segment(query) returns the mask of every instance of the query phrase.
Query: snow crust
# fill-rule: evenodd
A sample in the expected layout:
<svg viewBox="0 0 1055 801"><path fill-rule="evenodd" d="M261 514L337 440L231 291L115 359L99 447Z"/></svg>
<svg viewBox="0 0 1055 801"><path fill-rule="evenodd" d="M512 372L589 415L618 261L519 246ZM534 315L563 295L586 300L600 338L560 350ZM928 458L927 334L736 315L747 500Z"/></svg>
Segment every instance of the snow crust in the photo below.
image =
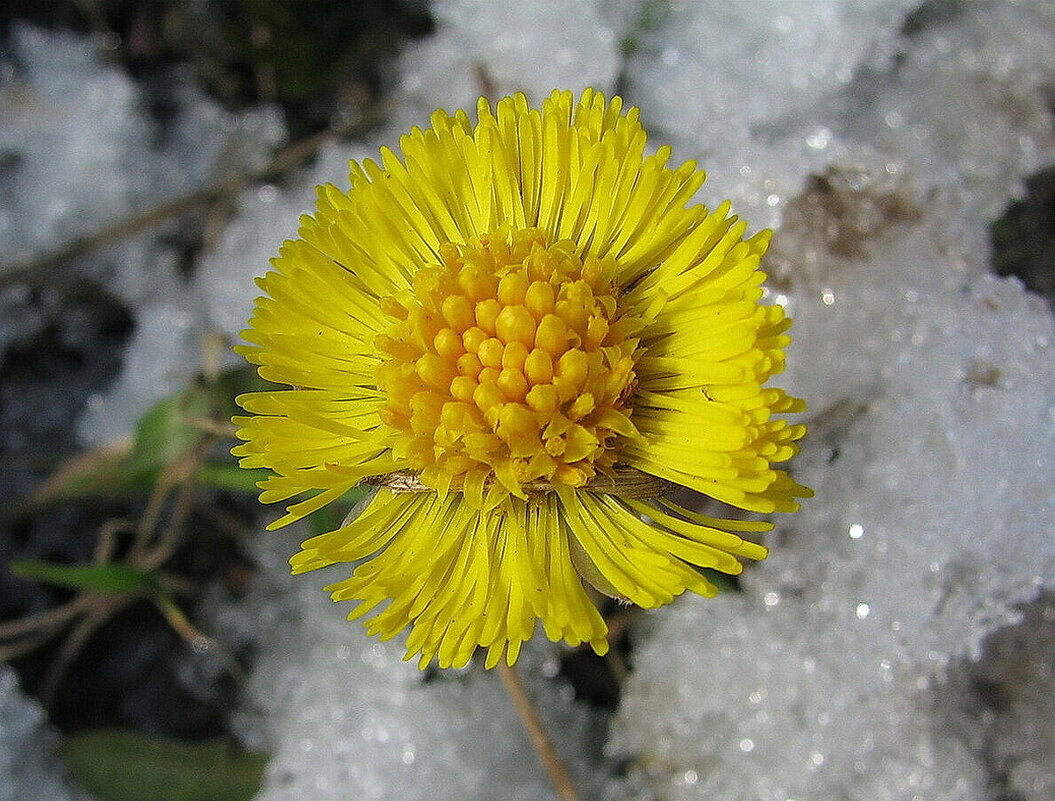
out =
<svg viewBox="0 0 1055 801"><path fill-rule="evenodd" d="M225 112L178 70L167 87L174 117L163 126L149 114L149 95L119 70L103 65L94 39L15 24L9 52L0 56L0 152L8 155L0 180L0 248L5 266L102 230L117 220L231 175L264 166L268 151L286 136L278 109L264 106L239 116ZM109 390L90 399L79 425L84 444L102 444L130 430L136 418L160 398L178 389L200 366L201 335L204 329L197 302L180 273L178 252L155 233L122 240L80 259L73 270L102 282L116 297L133 308L136 324L123 373ZM0 294L0 349L45 324L45 314L27 309L25 292L17 285Z"/></svg>
<svg viewBox="0 0 1055 801"><path fill-rule="evenodd" d="M275 635L264 647L250 684L247 702L237 724L246 744L272 752L266 783L257 800L434 798L439 799L545 799L553 793L496 673L470 669L422 674L413 662L404 663L401 643L367 640L355 624L349 624L321 588L338 577L332 570L291 578L286 561L299 540L295 531L260 543L254 555L265 576L242 602L219 604L214 624L226 642L259 641L261 628ZM554 646L537 640L527 645L519 666L530 693L539 700L544 724L559 736L558 748L584 790L592 796L601 790L602 775L590 764L598 760L604 728L599 715L573 702L570 688L552 681L557 669Z"/></svg>
<svg viewBox="0 0 1055 801"><path fill-rule="evenodd" d="M52 801L90 801L87 795L71 787L65 778L57 753L58 737L47 723L45 715L38 705L22 694L15 671L8 665L0 663L0 767L0 801L21 801L28 798L46 798Z"/></svg>

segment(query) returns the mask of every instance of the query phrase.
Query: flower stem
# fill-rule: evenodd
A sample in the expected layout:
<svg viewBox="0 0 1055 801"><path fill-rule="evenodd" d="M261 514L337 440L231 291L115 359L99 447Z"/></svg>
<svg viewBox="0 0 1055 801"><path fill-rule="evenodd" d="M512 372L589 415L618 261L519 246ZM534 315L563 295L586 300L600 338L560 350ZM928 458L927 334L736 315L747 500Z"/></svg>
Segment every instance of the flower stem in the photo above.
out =
<svg viewBox="0 0 1055 801"><path fill-rule="evenodd" d="M540 760L557 792L558 798L562 801L581 801L581 798L566 768L556 752L552 742L515 668L499 662L497 668L501 678Z"/></svg>

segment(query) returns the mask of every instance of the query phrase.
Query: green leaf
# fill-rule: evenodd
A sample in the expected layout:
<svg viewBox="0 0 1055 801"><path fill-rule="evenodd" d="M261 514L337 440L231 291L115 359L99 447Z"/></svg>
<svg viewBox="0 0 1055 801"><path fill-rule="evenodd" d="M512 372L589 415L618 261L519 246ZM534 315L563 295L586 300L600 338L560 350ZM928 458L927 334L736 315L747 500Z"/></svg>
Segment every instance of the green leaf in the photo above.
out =
<svg viewBox="0 0 1055 801"><path fill-rule="evenodd" d="M102 801L247 801L258 792L267 760L266 755L237 752L224 738L192 743L145 736L135 732L120 730L98 730L69 737L64 750L67 763L79 784Z"/></svg>
<svg viewBox="0 0 1055 801"><path fill-rule="evenodd" d="M26 499L26 515L42 506L61 501L95 495L117 496L126 494L142 489L129 480L126 466L131 448L129 442L119 441L78 454L64 463Z"/></svg>
<svg viewBox="0 0 1055 801"><path fill-rule="evenodd" d="M136 428L133 448L127 464L129 475L136 477L147 476L151 477L181 456L198 441L201 432L187 422L189 417L207 417L209 409L208 391L202 386L193 384L181 392L163 399L141 417Z"/></svg>
<svg viewBox="0 0 1055 801"><path fill-rule="evenodd" d="M217 417L229 417L234 414L245 414L243 410L234 403L234 398L241 394L260 391L273 390L275 385L259 377L255 368L248 364L228 369L221 373L210 386L214 395L213 399L218 405L216 412Z"/></svg>
<svg viewBox="0 0 1055 801"><path fill-rule="evenodd" d="M120 595L133 592L151 590L154 586L154 578L152 573L121 564L60 565L36 560L22 560L12 562L11 569L13 573L23 578L77 590Z"/></svg>
<svg viewBox="0 0 1055 801"><path fill-rule="evenodd" d="M271 471L262 468L258 469L240 468L234 461L208 461L201 466L197 475L199 481L205 485L236 492L242 492L255 495L260 491L256 483L262 481L272 475Z"/></svg>
<svg viewBox="0 0 1055 801"><path fill-rule="evenodd" d="M134 497L149 491L164 468L182 456L197 443L203 432L189 421L197 417L221 421L241 412L233 401L238 394L263 390L272 386L259 377L251 366L245 365L224 371L213 380L196 380L174 394L159 401L139 419L132 442L122 439L77 455L64 463L30 495L12 504L0 504L0 517L24 518L38 508L59 502L93 496ZM239 477L233 467L205 467L203 480L212 485L236 491L256 493L253 483L266 477L266 471L250 471Z"/></svg>
<svg viewBox="0 0 1055 801"><path fill-rule="evenodd" d="M358 484L338 499L315 512L307 518L309 529L314 537L338 528L345 524L347 515L373 488L365 484Z"/></svg>
<svg viewBox="0 0 1055 801"><path fill-rule="evenodd" d="M741 589L736 577L716 570L706 568L702 568L698 570L704 574L707 580L715 586L719 593L740 593Z"/></svg>

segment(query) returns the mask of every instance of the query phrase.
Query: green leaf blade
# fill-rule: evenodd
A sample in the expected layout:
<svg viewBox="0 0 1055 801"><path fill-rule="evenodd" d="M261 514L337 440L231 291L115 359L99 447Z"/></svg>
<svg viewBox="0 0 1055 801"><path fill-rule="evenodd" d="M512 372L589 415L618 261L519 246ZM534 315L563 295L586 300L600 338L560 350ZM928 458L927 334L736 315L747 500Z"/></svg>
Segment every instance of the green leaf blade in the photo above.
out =
<svg viewBox="0 0 1055 801"><path fill-rule="evenodd" d="M263 468L255 469L241 468L233 461L210 460L205 462L198 471L197 478L203 485L230 491L255 495L260 491L257 484L273 475L271 471Z"/></svg>
<svg viewBox="0 0 1055 801"><path fill-rule="evenodd" d="M74 590L120 595L151 590L155 582L153 574L127 565L113 563L81 565L63 565L34 560L19 560L11 563L11 572L22 578L63 587Z"/></svg>
<svg viewBox="0 0 1055 801"><path fill-rule="evenodd" d="M146 736L132 731L106 729L73 735L67 742L64 750L67 764L79 784L102 801L248 801L259 791L267 757L262 754L236 752L224 738L192 743Z"/></svg>

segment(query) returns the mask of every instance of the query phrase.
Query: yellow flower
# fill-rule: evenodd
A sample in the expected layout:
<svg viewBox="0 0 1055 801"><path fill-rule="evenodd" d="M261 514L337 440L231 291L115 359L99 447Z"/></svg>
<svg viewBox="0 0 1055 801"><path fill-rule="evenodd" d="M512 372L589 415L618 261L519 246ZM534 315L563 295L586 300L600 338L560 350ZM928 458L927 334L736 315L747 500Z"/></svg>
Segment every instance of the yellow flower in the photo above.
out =
<svg viewBox="0 0 1055 801"><path fill-rule="evenodd" d="M464 666L478 647L487 648L486 666L513 662L540 619L548 637L607 651L607 627L584 591L583 578L604 593L651 609L688 590L707 596L716 591L698 567L739 574L740 558L761 559L767 550L735 533L766 531L770 524L702 517L665 497L675 484L734 506L757 512L794 511L809 491L772 466L791 457L805 429L777 416L803 410L802 402L763 384L783 367L789 322L779 306L760 306L762 275L758 268L771 232L743 238L745 226L724 204L713 211L690 202L705 178L692 161L670 169L667 146L650 156L636 110L587 89L576 102L571 92L555 92L536 110L519 94L491 105L481 99L475 126L464 112L435 112L428 128L401 137L402 157L385 148L380 162L351 163L351 190L320 186L316 214L302 218L298 239L286 242L266 277L241 351L265 379L290 387L240 396L240 464L273 470L259 498L272 503L308 494L269 528L283 526L316 511L364 481L377 489L360 513L335 531L311 538L290 562L297 573L339 563L358 563L350 577L327 587L335 601L358 601L350 619L383 607L365 625L386 640L410 626L406 656L445 666Z"/></svg>

